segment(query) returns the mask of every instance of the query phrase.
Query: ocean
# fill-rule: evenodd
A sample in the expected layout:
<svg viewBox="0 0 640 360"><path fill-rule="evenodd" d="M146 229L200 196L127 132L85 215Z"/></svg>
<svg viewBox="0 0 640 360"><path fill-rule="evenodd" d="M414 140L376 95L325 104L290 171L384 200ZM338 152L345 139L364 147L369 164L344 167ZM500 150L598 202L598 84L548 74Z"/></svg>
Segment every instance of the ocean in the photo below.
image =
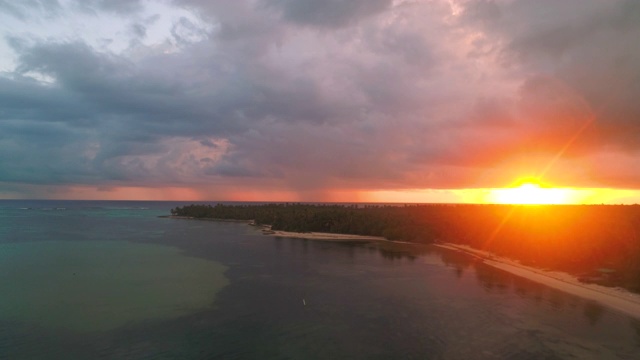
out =
<svg viewBox="0 0 640 360"><path fill-rule="evenodd" d="M618 313L600 305L491 268L466 255L431 246L336 243L264 236L255 228L242 223L184 220L160 218L182 202L51 201L0 200L0 359L640 359L640 321Z"/></svg>

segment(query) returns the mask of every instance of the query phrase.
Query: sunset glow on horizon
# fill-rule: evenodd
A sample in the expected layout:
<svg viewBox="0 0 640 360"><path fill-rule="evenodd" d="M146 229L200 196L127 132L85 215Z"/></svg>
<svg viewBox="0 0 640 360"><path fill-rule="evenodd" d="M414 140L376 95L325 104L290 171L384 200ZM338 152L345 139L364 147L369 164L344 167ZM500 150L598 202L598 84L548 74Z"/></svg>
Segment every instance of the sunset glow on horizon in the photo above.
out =
<svg viewBox="0 0 640 360"><path fill-rule="evenodd" d="M530 180L521 180L510 186L498 188L440 189L422 189L387 191L375 191L369 192L361 196L371 202L392 203L447 203L488 204L539 205L578 205L609 204L640 204L640 191L631 189L555 187Z"/></svg>
<svg viewBox="0 0 640 360"><path fill-rule="evenodd" d="M227 187L221 191L208 186L192 187L174 187L168 186L140 187L130 186L99 188L85 186L65 187L49 187L44 189L46 196L37 187L32 190L34 197L17 197L0 191L0 199L39 199L116 200L147 200L170 201L210 202L223 201L258 202L291 202L364 203L421 204L435 203L448 204L462 203L467 204L514 204L531 205L554 204L562 205L579 204L640 204L640 190L631 189L554 187L531 178L522 178L508 186L491 188L441 189L401 189L387 190L337 189L317 192L284 191L254 187L248 188L237 186L231 188Z"/></svg>

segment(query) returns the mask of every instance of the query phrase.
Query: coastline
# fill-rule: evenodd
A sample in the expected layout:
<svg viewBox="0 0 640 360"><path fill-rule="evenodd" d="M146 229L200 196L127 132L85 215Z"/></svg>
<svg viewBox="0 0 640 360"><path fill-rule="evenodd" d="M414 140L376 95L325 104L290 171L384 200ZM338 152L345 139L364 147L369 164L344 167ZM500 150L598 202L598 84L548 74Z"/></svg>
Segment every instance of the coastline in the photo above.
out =
<svg viewBox="0 0 640 360"><path fill-rule="evenodd" d="M521 264L517 261L495 255L489 252L480 250L464 245L449 243L436 243L432 245L445 249L461 252L479 259L485 264L512 274L588 300L593 301L613 310L635 318L640 319L640 294L633 293L625 289L608 287L595 284L586 284L578 281L576 277L563 272L539 269ZM383 237L315 232L292 232L276 230L272 230L270 225L255 225L253 221L241 220L213 219L198 219L189 217L167 216L168 218L177 219L236 222L257 226L263 235L278 237L319 241L340 242L356 242L363 243L377 242L395 244L426 245L415 243L389 240Z"/></svg>
<svg viewBox="0 0 640 360"><path fill-rule="evenodd" d="M573 276L563 272L544 270L520 264L519 262L506 258L497 256L491 253L469 247L469 246L447 243L433 245L446 249L462 252L480 259L487 265L497 268L515 275L562 291L588 300L594 301L606 307L633 317L640 319L640 294L633 293L625 289L616 287L607 287L595 284L586 284L581 282Z"/></svg>
<svg viewBox="0 0 640 360"><path fill-rule="evenodd" d="M514 260L497 256L489 252L478 250L468 246L449 243L431 245L446 249L461 252L482 260L484 264L508 272L512 274L588 300L594 301L615 311L640 319L640 294L636 294L622 288L607 287L595 284L586 284L581 282L575 277L564 272L544 270L523 265ZM278 231L270 230L270 226L263 226L262 230L264 235L311 240L343 242L381 242L405 244L424 245L412 243L392 241L382 237L313 232L305 233Z"/></svg>
<svg viewBox="0 0 640 360"><path fill-rule="evenodd" d="M274 230L263 230L263 234L276 237L292 238L310 240L344 242L359 242L366 243L374 241L380 241L391 242L383 237L369 236L331 233L313 232L305 232L303 233Z"/></svg>
<svg viewBox="0 0 640 360"><path fill-rule="evenodd" d="M208 221L219 222L223 222L244 223L248 224L252 223L252 220L243 220L233 219L211 218L199 218L186 216L168 215L162 215L157 217L162 218L167 218L172 219L187 220Z"/></svg>
<svg viewBox="0 0 640 360"><path fill-rule="evenodd" d="M270 225L259 225L261 228L262 234L277 237L291 238L309 240L325 241L344 242L360 242L364 243L375 242L381 242L397 244L420 245L426 245L422 244L409 242L388 240L384 237L378 236L372 236L349 234L318 232L294 232L278 230L272 230ZM258 226L250 222L249 225Z"/></svg>

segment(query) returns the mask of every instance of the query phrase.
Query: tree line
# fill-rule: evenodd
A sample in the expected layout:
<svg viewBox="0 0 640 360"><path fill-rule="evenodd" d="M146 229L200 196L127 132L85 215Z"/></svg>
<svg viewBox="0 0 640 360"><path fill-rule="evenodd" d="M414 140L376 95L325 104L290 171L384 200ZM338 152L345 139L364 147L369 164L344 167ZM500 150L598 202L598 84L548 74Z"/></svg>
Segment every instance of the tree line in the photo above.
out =
<svg viewBox="0 0 640 360"><path fill-rule="evenodd" d="M323 232L379 236L389 239L418 243L447 242L466 245L518 260L524 264L564 271L576 274L606 272L606 279L601 279L605 284L625 287L640 292L640 205L505 205L433 204L397 206L379 206L290 204L238 205L216 205L192 205L176 208L171 211L173 215L201 218L252 220L259 224L271 225L273 230L301 232Z"/></svg>

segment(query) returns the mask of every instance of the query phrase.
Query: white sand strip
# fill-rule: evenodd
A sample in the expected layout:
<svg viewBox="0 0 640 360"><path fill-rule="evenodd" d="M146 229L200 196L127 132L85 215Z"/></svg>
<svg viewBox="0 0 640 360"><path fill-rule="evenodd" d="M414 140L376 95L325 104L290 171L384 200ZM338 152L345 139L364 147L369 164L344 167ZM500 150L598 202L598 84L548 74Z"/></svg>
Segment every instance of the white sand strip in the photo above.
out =
<svg viewBox="0 0 640 360"><path fill-rule="evenodd" d="M606 287L594 284L585 284L580 282L574 277L565 273L548 271L542 270L527 266L522 265L512 260L498 257L486 252L455 244L437 244L437 246L467 253L482 259L485 264L495 267L513 274L580 297L597 302L604 306L618 311L636 318L640 318L640 294L632 293L624 289Z"/></svg>
<svg viewBox="0 0 640 360"><path fill-rule="evenodd" d="M513 274L580 297L597 302L602 305L631 316L640 319L640 294L632 293L624 289L606 287L594 284L585 284L580 282L574 277L566 273L549 271L534 268L529 266L525 266L514 260L496 256L488 252L475 249L468 246L448 243L434 245L448 249L463 252L481 259L486 264ZM390 241L383 237L315 232L307 232L303 233L272 230L270 226L261 226L265 235L280 237L312 240L331 241L360 241L364 242L379 241L409 244L413 243Z"/></svg>
<svg viewBox="0 0 640 360"><path fill-rule="evenodd" d="M281 231L278 230L264 234L279 237L303 239L311 240L334 241L360 241L364 242L379 241L387 241L384 237L368 236L357 235L343 234L327 233L317 232L303 232L305 233Z"/></svg>

